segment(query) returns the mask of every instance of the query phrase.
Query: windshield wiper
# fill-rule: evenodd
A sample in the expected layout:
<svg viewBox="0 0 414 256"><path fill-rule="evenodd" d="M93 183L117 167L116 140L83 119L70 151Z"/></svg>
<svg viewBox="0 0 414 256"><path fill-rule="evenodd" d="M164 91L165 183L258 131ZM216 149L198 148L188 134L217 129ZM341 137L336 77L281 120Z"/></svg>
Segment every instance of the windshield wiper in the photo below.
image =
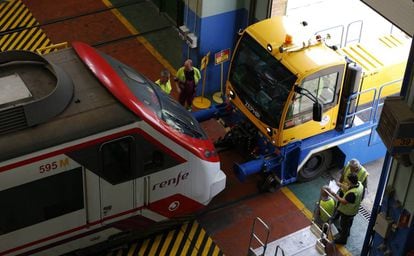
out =
<svg viewBox="0 0 414 256"><path fill-rule="evenodd" d="M202 137L202 134L195 130L189 125L186 122L166 111L163 111L163 114L167 115L169 119L171 119L176 123L177 123L183 128L192 132L192 135L194 135L194 137Z"/></svg>

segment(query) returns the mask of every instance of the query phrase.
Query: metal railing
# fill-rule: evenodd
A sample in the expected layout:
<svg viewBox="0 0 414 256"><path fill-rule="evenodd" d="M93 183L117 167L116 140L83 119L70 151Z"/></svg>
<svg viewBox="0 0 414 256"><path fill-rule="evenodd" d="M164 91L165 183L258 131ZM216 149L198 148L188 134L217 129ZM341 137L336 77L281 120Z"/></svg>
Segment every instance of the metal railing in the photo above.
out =
<svg viewBox="0 0 414 256"><path fill-rule="evenodd" d="M252 228L251 233L249 244L248 255L257 255L254 251L259 248L262 247L262 249L263 249L261 254L258 255L263 256L264 256L266 251L267 246L270 233L270 229L268 226L261 218L257 217L254 220ZM260 223L264 229L265 233L265 241L262 241L255 232L257 223ZM253 239L257 241L260 245L261 246L255 249L251 247Z"/></svg>
<svg viewBox="0 0 414 256"><path fill-rule="evenodd" d="M346 30L344 25L338 25L326 28L327 29L320 30L314 33L315 35L320 34L324 32L334 31L340 29L340 38L339 43L335 44L333 44L339 48L341 48L347 45L348 43L357 41L359 43L361 39L363 26L363 20L356 20L351 22L347 25ZM360 24L359 27L358 37L350 40L348 40L348 38L351 26L355 25L356 24ZM344 32L345 34L345 41L344 38Z"/></svg>
<svg viewBox="0 0 414 256"><path fill-rule="evenodd" d="M398 79L386 83L382 85L378 88L372 88L359 92L353 93L349 98L347 102L346 113L343 123L343 127L345 127L347 120L351 119L357 115L365 112L370 111L368 121L374 123L379 122L377 117L378 113L378 109L383 106L384 103L380 101L383 98L382 95L384 88L392 85L401 81L403 79ZM350 112L351 103L355 100L358 100L358 96L369 93L373 92L372 100L369 106L362 109ZM359 104L356 104L356 108L358 108Z"/></svg>
<svg viewBox="0 0 414 256"><path fill-rule="evenodd" d="M348 24L347 27L345 39L343 46L346 46L349 42L353 42L357 41L359 43L361 40L363 25L363 20L357 20ZM358 36L356 39L348 40L348 39L350 28L350 27L355 24L360 24Z"/></svg>

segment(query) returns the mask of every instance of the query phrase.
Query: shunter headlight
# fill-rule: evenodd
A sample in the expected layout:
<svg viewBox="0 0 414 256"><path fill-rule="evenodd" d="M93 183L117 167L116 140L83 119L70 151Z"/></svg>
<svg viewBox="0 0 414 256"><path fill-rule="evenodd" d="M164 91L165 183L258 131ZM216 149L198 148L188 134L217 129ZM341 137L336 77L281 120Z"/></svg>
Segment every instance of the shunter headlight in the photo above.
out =
<svg viewBox="0 0 414 256"><path fill-rule="evenodd" d="M233 99L235 98L235 94L231 89L229 92L229 96L232 100Z"/></svg>
<svg viewBox="0 0 414 256"><path fill-rule="evenodd" d="M271 136L273 135L273 130L269 127L267 127L266 130L268 135Z"/></svg>

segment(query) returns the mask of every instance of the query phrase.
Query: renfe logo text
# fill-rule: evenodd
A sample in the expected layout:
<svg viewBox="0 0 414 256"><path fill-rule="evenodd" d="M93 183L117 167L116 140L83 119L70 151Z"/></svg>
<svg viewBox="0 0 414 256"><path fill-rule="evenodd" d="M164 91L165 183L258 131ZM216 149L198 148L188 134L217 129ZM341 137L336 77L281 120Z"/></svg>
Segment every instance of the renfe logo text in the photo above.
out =
<svg viewBox="0 0 414 256"><path fill-rule="evenodd" d="M183 174L180 171L177 176L177 177L166 180L159 183L154 184L153 186L153 190L155 190L158 186L158 188L162 188L170 186L172 186L172 185L176 187L179 184L180 180L184 180L188 178L189 174L188 172L187 172Z"/></svg>

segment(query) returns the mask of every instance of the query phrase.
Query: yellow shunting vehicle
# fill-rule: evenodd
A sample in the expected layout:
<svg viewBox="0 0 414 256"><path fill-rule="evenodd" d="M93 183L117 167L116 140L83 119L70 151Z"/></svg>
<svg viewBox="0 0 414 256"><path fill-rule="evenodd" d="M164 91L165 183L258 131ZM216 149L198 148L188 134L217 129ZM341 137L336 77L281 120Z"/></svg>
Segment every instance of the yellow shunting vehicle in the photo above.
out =
<svg viewBox="0 0 414 256"><path fill-rule="evenodd" d="M384 156L385 148L375 131L383 103L383 98L390 95L399 95L410 46L409 38L388 35L377 39L363 45L359 43L338 49L328 45L328 36L308 33L306 23L283 17L274 17L256 23L246 28L241 35L234 52L226 84L226 93L227 101L233 108L230 116L220 113L226 125L231 128L225 137L216 142L217 147L235 146L251 158L248 162L234 165L238 177L243 180L250 174L261 172L265 175L263 189L270 189L280 184L284 185L298 180L309 180L316 177L332 165L343 166L346 161L356 156L363 164ZM205 112L196 116L201 121L209 115ZM220 112L216 109L209 112L215 114Z"/></svg>

